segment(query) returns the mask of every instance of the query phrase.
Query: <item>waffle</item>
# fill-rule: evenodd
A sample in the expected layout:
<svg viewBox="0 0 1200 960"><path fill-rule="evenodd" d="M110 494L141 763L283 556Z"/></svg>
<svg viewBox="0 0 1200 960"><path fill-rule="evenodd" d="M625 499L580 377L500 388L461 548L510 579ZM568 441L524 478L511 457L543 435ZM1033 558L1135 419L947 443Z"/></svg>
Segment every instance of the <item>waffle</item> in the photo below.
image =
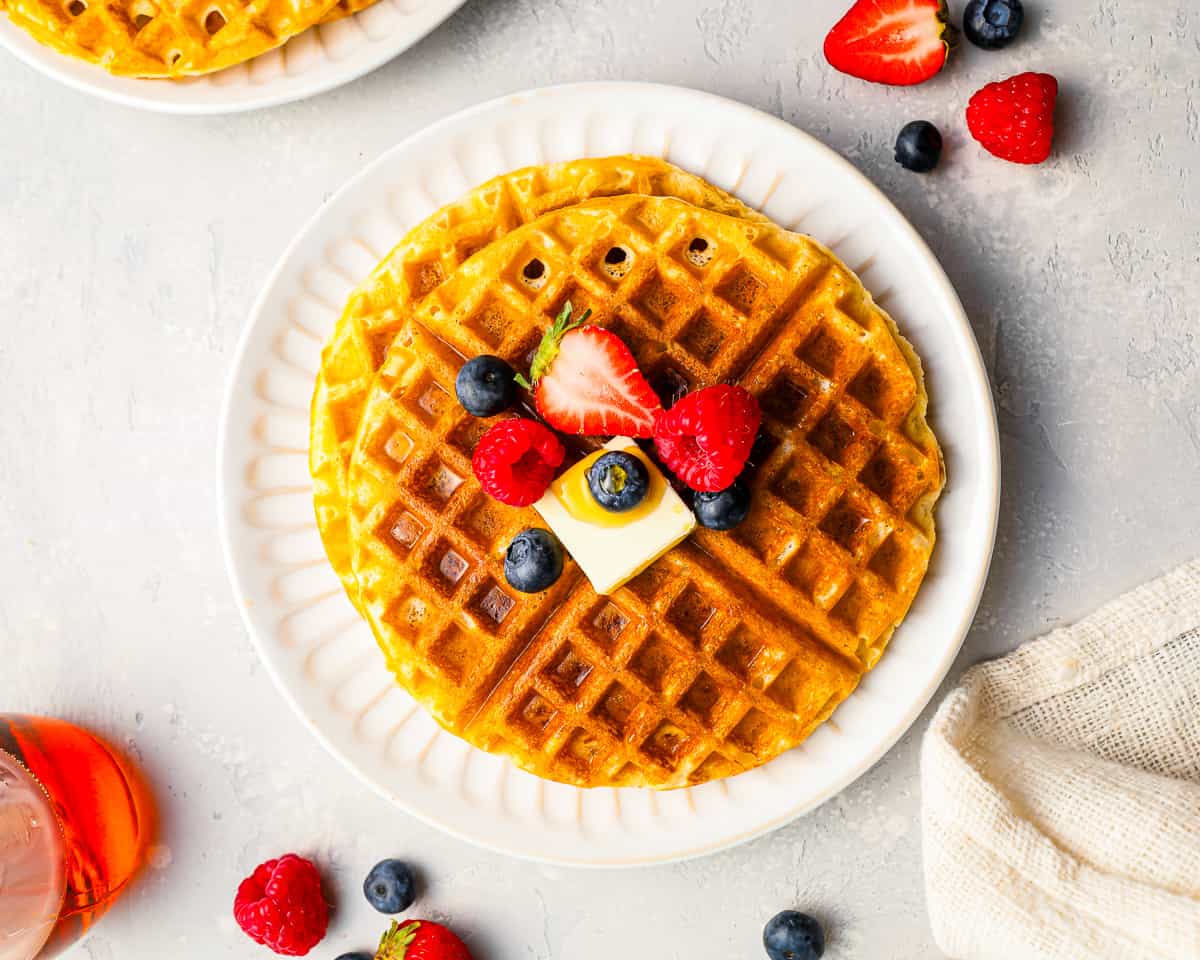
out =
<svg viewBox="0 0 1200 960"><path fill-rule="evenodd" d="M551 211L592 198L623 194L665 195L680 198L700 207L757 220L765 219L719 189L661 160L641 157L610 157L526 168L492 179L436 213L409 232L351 297L324 351L312 404L310 459L317 522L329 560L354 601L358 593L351 566L345 514L347 470L367 392L397 331L402 327L415 304L421 302L469 256L510 231Z"/></svg>
<svg viewBox="0 0 1200 960"><path fill-rule="evenodd" d="M326 23L332 22L354 14L374 4L377 0L340 0L325 16L321 22Z"/></svg>
<svg viewBox="0 0 1200 960"><path fill-rule="evenodd" d="M494 242L430 294L392 348L370 391L351 465L348 507L361 605L397 678L445 728L541 777L583 786L681 787L761 765L804 739L846 697L881 654L924 577L934 540L933 505L944 483L940 452L925 419L926 399L919 360L850 270L816 241L772 226L721 216L669 198L629 197L593 201L557 211ZM561 579L543 594L523 595L507 587L503 573L504 548L518 529L542 525L535 513L488 499L471 474L469 454L489 422L470 417L453 399L453 379L463 358L489 351L522 368L545 328L567 300L620 335L663 394L736 380L759 397L765 417L748 476L754 502L746 522L729 532L699 530L610 597L598 596L570 560ZM614 247L626 253L619 267L609 265Z"/></svg>
<svg viewBox="0 0 1200 960"><path fill-rule="evenodd" d="M180 77L205 74L245 61L277 46L321 20L336 7L336 0L117 0L0 0L0 10L6 9L11 20L40 42L71 56L95 63L115 74L147 78Z"/></svg>

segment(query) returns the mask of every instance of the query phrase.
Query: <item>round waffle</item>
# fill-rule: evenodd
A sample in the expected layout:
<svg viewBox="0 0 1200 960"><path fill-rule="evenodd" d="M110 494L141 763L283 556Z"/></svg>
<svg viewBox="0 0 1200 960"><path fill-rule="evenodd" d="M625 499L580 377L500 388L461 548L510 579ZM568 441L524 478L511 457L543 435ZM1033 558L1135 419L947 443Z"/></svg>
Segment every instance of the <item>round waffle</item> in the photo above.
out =
<svg viewBox="0 0 1200 960"><path fill-rule="evenodd" d="M118 75L151 78L195 76L210 73L254 57L277 46L321 20L337 8L337 0L127 0L0 0L0 10L6 10L11 20L40 42L71 56L95 63Z"/></svg>
<svg viewBox="0 0 1200 960"><path fill-rule="evenodd" d="M426 298L469 257L506 233L551 211L594 198L626 194L661 195L679 198L702 208L761 221L763 217L709 183L657 158L621 156L525 168L494 178L441 209L417 226L395 247L351 297L324 350L312 403L310 458L317 523L329 560L355 603L357 590L351 565L346 515L346 474L368 389L392 342L415 306Z"/></svg>
<svg viewBox="0 0 1200 960"><path fill-rule="evenodd" d="M503 754L536 775L582 786L682 787L759 766L801 741L835 709L879 658L924 577L934 541L933 507L944 481L940 451L925 419L927 401L919 360L851 271L817 242L768 224L727 217L674 199L630 196L588 202L556 211L497 240L430 291L390 350L369 392L349 472L350 537L361 605L397 678L445 728L483 749ZM731 532L699 530L610 597L598 596L572 563L549 591L531 596L510 590L503 576L503 551L518 529L542 524L533 511L504 506L484 495L470 470L470 453L489 422L472 418L453 400L454 376L465 357L492 352L523 368L544 330L567 301L622 337L659 391L670 393L736 381L758 396L765 418L748 477L754 502L748 520ZM614 269L610 250L626 253Z"/></svg>

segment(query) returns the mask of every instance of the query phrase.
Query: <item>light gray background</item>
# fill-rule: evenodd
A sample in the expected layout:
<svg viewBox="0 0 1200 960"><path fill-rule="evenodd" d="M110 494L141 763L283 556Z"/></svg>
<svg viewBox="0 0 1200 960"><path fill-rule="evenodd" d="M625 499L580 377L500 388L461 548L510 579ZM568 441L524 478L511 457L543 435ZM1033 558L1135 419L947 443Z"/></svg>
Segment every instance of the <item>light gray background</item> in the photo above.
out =
<svg viewBox="0 0 1200 960"><path fill-rule="evenodd" d="M305 103L230 118L176 119L107 105L56 85L0 53L0 709L53 713L92 726L140 758L161 802L162 830L151 868L77 955L107 959L266 957L233 927L229 909L236 882L260 860L294 848L320 859L340 902L330 937L313 958L371 944L384 925L364 906L357 888L369 864L388 854L412 858L428 876L419 912L453 921L480 959L758 958L762 923L785 906L815 911L831 926L830 958L938 958L925 917L920 866L918 742L929 712L871 773L808 817L740 849L693 863L617 874L541 868L478 851L423 827L375 797L324 754L284 704L255 657L230 596L217 541L213 484L218 406L236 339L265 276L293 234L340 184L398 139L447 113L504 92L580 78L644 79L695 86L746 101L810 131L849 158L901 206L940 257L968 309L992 378L1003 440L1004 490L997 549L985 600L953 673L1073 617L1197 552L1200 452L1200 220L1200 11L1130 0L1030 0L1024 39L1005 53L960 47L945 74L916 89L884 89L833 73L819 54L823 33L845 8L843 0L473 0L415 49L361 81ZM983 155L965 132L961 110L976 87L1024 69L1050 70L1062 82L1056 156L1038 169L1017 168ZM940 170L924 178L900 169L890 155L896 130L914 117L937 121L948 141Z"/></svg>

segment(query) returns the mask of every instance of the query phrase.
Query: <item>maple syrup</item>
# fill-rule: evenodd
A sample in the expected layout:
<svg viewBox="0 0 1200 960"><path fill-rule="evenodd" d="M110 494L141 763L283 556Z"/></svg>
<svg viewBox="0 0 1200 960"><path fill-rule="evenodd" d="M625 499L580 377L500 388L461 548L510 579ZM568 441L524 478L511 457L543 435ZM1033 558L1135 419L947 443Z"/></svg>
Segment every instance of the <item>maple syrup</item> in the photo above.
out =
<svg viewBox="0 0 1200 960"><path fill-rule="evenodd" d="M148 837L150 810L144 785L118 753L90 732L60 720L16 714L0 714L0 960L24 960L35 955L50 958L80 938L108 909L139 870ZM49 936L39 954L36 940Z"/></svg>

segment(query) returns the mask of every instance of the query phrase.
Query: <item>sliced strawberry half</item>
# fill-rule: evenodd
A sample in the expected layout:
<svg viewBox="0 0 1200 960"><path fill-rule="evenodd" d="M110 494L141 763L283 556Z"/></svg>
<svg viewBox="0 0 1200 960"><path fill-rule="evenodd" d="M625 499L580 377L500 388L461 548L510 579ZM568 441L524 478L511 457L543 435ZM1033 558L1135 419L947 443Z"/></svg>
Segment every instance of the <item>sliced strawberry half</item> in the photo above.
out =
<svg viewBox="0 0 1200 960"><path fill-rule="evenodd" d="M950 48L950 35L946 20L947 10L944 0L858 0L827 35L823 46L826 59L837 70L868 81L892 85L911 85L923 82L938 73L945 64Z"/></svg>
<svg viewBox="0 0 1200 960"><path fill-rule="evenodd" d="M585 324L591 312L586 310L578 321L572 321L572 305L567 303L543 338L532 362L530 381L518 376L518 383L533 391L538 412L550 426L564 433L588 436L625 436L644 439L653 435L655 419L662 409L659 399L640 371L630 349L615 334L598 326Z"/></svg>

